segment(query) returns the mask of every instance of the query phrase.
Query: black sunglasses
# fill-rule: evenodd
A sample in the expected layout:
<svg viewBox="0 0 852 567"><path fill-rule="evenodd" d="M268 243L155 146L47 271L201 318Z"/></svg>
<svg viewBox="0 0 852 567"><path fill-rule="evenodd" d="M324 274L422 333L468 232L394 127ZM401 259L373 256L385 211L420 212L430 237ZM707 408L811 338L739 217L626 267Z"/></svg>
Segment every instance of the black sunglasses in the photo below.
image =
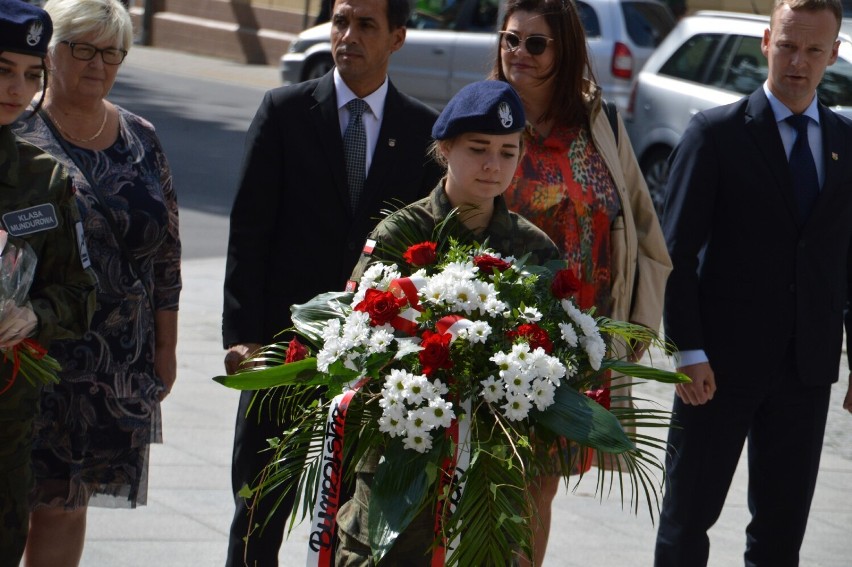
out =
<svg viewBox="0 0 852 567"><path fill-rule="evenodd" d="M122 63L128 52L126 50L114 48L108 48L100 49L93 45L86 43L78 42L60 41L70 47L72 57L82 61L91 61L99 52L104 63L110 65L118 65Z"/></svg>
<svg viewBox="0 0 852 567"><path fill-rule="evenodd" d="M534 56L541 55L546 49L549 43L555 39L542 35L531 35L522 40L520 36L512 32L506 31L500 31L503 49L509 52L514 52L518 50L523 42L525 50L530 54Z"/></svg>

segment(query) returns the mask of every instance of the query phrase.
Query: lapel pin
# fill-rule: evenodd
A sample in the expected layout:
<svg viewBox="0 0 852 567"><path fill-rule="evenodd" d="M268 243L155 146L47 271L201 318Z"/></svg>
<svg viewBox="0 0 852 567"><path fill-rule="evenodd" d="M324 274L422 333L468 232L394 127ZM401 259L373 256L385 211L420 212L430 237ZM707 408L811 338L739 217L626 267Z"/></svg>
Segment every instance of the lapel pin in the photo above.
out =
<svg viewBox="0 0 852 567"><path fill-rule="evenodd" d="M839 157L837 153L835 152L831 152L831 154L832 160L837 161L838 161Z"/></svg>
<svg viewBox="0 0 852 567"><path fill-rule="evenodd" d="M388 140L388 146L393 148L396 144L396 140L392 138L391 138L389 139Z"/></svg>

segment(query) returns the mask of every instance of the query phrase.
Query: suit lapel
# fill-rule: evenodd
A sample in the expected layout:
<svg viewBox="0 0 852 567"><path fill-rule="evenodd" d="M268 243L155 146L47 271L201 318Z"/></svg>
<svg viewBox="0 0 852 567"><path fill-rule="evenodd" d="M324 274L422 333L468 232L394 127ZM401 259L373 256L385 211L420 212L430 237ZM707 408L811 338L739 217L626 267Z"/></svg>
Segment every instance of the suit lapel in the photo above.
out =
<svg viewBox="0 0 852 567"><path fill-rule="evenodd" d="M348 212L349 208L349 194L342 138L340 130L337 100L333 77L333 73L328 72L318 83L312 95L316 102L311 109L311 118L315 128L319 135L322 153L326 157L324 161L327 167L330 168L341 204Z"/></svg>
<svg viewBox="0 0 852 567"><path fill-rule="evenodd" d="M824 178L821 190L809 219L809 225L814 217L818 218L822 210L829 206L840 187L840 181L842 177L842 160L849 157L842 154L844 146L842 132L835 114L823 105L819 103L819 107L823 152Z"/></svg>
<svg viewBox="0 0 852 567"><path fill-rule="evenodd" d="M745 112L745 127L752 137L774 179L776 187L780 193L779 197L784 201L789 212L791 222L797 225L797 207L794 199L787 158L778 128L777 121L762 87L750 95Z"/></svg>
<svg viewBox="0 0 852 567"><path fill-rule="evenodd" d="M400 126L405 124L405 118L399 105L400 96L393 84L389 82L380 130L376 143L370 168L365 184L365 191L358 209L376 210L375 204L381 204L393 183L389 176L393 174L395 164L399 157L400 151L398 147L404 137L401 133Z"/></svg>

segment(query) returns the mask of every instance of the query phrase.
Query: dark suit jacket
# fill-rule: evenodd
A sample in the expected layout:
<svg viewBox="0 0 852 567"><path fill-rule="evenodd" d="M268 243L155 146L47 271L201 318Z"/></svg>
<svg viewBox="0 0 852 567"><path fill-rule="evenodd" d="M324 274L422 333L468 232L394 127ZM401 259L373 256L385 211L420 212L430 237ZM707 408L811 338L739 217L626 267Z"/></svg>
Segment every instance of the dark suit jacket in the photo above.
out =
<svg viewBox="0 0 852 567"><path fill-rule="evenodd" d="M798 226L787 159L771 107L762 88L743 100L696 115L672 156L663 226L674 268L667 285L664 318L667 337L679 350L704 349L716 374L747 377L755 373L772 372L793 340L800 379L807 384L825 384L837 381L844 317L850 294L850 240L852 236L852 122L819 105L825 163L825 181L813 211L804 226Z"/></svg>
<svg viewBox="0 0 852 567"><path fill-rule="evenodd" d="M248 131L241 183L232 209L224 291L223 345L252 342L266 344L290 324L290 305L306 301L322 291L343 290L368 235L378 222L380 210L395 202L410 203L428 194L443 172L426 154L437 112L389 85L381 128L359 207L354 214L349 210L346 169L332 72L319 79L268 91Z"/></svg>

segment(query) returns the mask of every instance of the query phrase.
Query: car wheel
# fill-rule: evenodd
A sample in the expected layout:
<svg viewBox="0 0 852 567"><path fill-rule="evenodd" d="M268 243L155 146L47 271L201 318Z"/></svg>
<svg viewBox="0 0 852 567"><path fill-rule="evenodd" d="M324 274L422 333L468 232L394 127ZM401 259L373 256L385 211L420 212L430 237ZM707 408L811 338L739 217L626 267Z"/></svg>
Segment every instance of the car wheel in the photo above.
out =
<svg viewBox="0 0 852 567"><path fill-rule="evenodd" d="M334 64L331 55L325 54L313 56L306 64L303 80L309 80L321 77L333 68Z"/></svg>
<svg viewBox="0 0 852 567"><path fill-rule="evenodd" d="M654 148L643 158L641 166L642 171L658 216L662 215L665 199L666 184L669 176L669 166L668 159L671 152L671 148L659 146Z"/></svg>

